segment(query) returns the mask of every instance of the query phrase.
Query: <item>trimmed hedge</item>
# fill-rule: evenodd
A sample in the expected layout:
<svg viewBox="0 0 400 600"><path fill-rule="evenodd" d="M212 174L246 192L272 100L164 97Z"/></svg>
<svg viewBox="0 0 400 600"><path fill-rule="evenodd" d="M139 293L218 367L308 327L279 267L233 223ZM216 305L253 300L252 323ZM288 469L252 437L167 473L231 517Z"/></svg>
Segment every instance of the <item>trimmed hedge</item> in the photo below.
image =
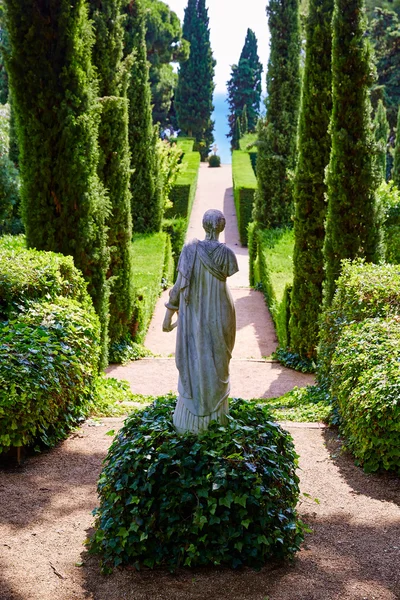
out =
<svg viewBox="0 0 400 600"><path fill-rule="evenodd" d="M182 137L178 137L180 138L175 138L170 140L172 144L173 143L175 142L180 149L181 149L184 154L193 152L195 140L194 138L186 137L188 138Z"/></svg>
<svg viewBox="0 0 400 600"><path fill-rule="evenodd" d="M72 427L87 415L92 401L92 387L98 372L100 349L100 329L98 319L93 309L68 298L57 297L54 302L32 302L28 310L0 324L0 453L6 451L11 447L18 447L38 441L49 447L66 436Z"/></svg>
<svg viewBox="0 0 400 600"><path fill-rule="evenodd" d="M391 316L400 314L400 271L397 265L381 265L367 264L360 260L354 261L344 260L342 264L342 273L336 284L337 288L331 306L324 311L321 318L320 339L318 350L318 360L317 377L320 384L329 386L330 380L331 361L337 344L345 326L355 322L359 322L369 318L387 318Z"/></svg>
<svg viewBox="0 0 400 600"><path fill-rule="evenodd" d="M345 326L342 332L332 359L331 378L331 392L338 407L341 419L341 431L346 439L346 444L367 472L382 469L400 471L400 316L389 319L368 319Z"/></svg>
<svg viewBox="0 0 400 600"><path fill-rule="evenodd" d="M252 219L252 214L254 199L254 195L257 188L257 180L251 163L250 154L241 150L235 150L232 154L232 169L234 198L241 244L246 246L248 242L248 226Z"/></svg>
<svg viewBox="0 0 400 600"><path fill-rule="evenodd" d="M280 229L263 230L257 228L252 223L249 228L250 284L262 290L275 325L280 346L285 349L290 345L288 324L290 317L290 296L293 277L293 247L294 241L293 230L284 228Z"/></svg>
<svg viewBox="0 0 400 600"><path fill-rule="evenodd" d="M174 276L176 271L180 254L184 245L186 236L187 227L188 225L187 220L182 217L181 218L171 219L166 219L163 221L162 230L168 234L171 240L171 244L172 254L174 262ZM171 281L172 281L176 278L172 276Z"/></svg>
<svg viewBox="0 0 400 600"><path fill-rule="evenodd" d="M133 239L133 278L135 285L135 299L131 330L135 343L143 343L158 298L161 292L173 278L173 272L174 266L169 236L164 232L150 234L134 234Z"/></svg>
<svg viewBox="0 0 400 600"><path fill-rule="evenodd" d="M90 298L87 292L87 285L81 273L74 266L72 257L54 253L12 247L10 236L0 237L0 320L6 320L27 309L31 301L38 300L54 301L60 296L73 299L87 307L91 306Z"/></svg>
<svg viewBox="0 0 400 600"><path fill-rule="evenodd" d="M179 174L170 194L170 200L173 206L165 211L165 218L183 217L188 220L190 216L197 187L198 173L200 165L200 154L197 152L186 152L182 158L183 170Z"/></svg>
<svg viewBox="0 0 400 600"><path fill-rule="evenodd" d="M177 435L171 420L176 398L160 398L150 407L129 417L110 448L98 486L101 506L96 511L96 530L91 540L91 551L102 555L102 572L110 572L116 566L130 564L138 569L143 565L152 568L161 564L173 571L180 566L226 565L234 568L244 565L259 568L272 558L293 557L303 539L303 528L295 509L299 496L298 477L296 473L297 458L290 435L272 422L270 413L263 406L237 399L230 402L230 416L226 428L214 421L207 431L198 436L191 434Z"/></svg>

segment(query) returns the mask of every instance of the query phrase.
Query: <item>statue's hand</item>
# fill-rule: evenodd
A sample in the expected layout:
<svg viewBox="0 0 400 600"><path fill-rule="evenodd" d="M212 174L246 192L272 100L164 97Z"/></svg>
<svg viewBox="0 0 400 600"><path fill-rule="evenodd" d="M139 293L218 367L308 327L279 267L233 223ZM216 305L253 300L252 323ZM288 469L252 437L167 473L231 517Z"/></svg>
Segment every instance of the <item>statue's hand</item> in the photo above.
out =
<svg viewBox="0 0 400 600"><path fill-rule="evenodd" d="M174 313L175 312L168 309L167 310L164 319L162 327L163 332L170 332L177 327L177 321L174 323L172 323L172 317Z"/></svg>

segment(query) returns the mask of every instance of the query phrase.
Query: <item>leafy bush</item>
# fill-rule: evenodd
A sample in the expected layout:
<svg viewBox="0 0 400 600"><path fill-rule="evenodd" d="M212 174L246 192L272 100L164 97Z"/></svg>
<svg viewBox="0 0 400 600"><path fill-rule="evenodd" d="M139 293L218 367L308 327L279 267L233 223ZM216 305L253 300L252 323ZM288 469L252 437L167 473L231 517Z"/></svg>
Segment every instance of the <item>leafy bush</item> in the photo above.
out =
<svg viewBox="0 0 400 600"><path fill-rule="evenodd" d="M339 410L341 421L341 429L346 438L348 447L366 471L375 471L381 468L400 471L400 316L388 320L376 319L369 319L351 324L343 328L332 359L331 382L331 391Z"/></svg>
<svg viewBox="0 0 400 600"><path fill-rule="evenodd" d="M180 566L217 565L261 567L269 558L292 556L298 550L303 537L303 529L295 510L299 494L298 479L295 470L297 457L290 436L270 420L270 415L262 406L239 400L232 401L228 425L224 428L215 422L201 435L177 435L172 423L175 398L158 399L149 409L129 417L110 448L99 482L100 507L96 512L96 530L91 541L91 551L102 555L103 571L109 572L117 565L132 564L136 567L165 565L172 571Z"/></svg>
<svg viewBox="0 0 400 600"><path fill-rule="evenodd" d="M273 357L277 359L280 363L289 368L305 373L314 373L316 369L316 363L311 359L303 358L297 353L282 348L278 348L273 354Z"/></svg>
<svg viewBox="0 0 400 600"><path fill-rule="evenodd" d="M386 318L392 315L400 315L400 272L397 265L383 265L365 264L361 259L353 262L347 260L342 262L342 273L337 282L337 288L331 306L324 311L321 318L320 341L318 352L318 360L317 375L319 383L329 387L331 362L334 351L345 326L354 322L359 322L369 318Z"/></svg>
<svg viewBox="0 0 400 600"><path fill-rule="evenodd" d="M208 159L209 167L213 168L222 166L221 165L221 157L215 154L211 154Z"/></svg>
<svg viewBox="0 0 400 600"><path fill-rule="evenodd" d="M159 156L159 171L162 184L162 192L164 209L172 206L170 199L170 195L173 187L179 174L182 170L181 160L183 152L181 147L176 144L171 144L166 140L159 139L157 143L157 149Z"/></svg>
<svg viewBox="0 0 400 600"><path fill-rule="evenodd" d="M96 379L94 390L94 401L91 407L90 415L97 417L112 417L125 415L135 409L134 404L142 404L145 402L151 402L145 397L132 393L129 383L124 380L120 380L100 374Z"/></svg>
<svg viewBox="0 0 400 600"><path fill-rule="evenodd" d="M183 217L189 220L197 187L198 173L200 165L200 154L197 152L186 152L183 157L182 162L182 168L170 193L169 198L173 206L165 211L165 218Z"/></svg>
<svg viewBox="0 0 400 600"><path fill-rule="evenodd" d="M384 214L383 225L383 229L385 249L385 259L387 263L400 264L400 192L393 182L383 182L378 189L378 198Z"/></svg>
<svg viewBox="0 0 400 600"><path fill-rule="evenodd" d="M130 362L138 360L146 357L153 356L152 352L140 344L128 339L126 340L121 340L118 342L111 345L109 355L110 364L122 364L124 365Z"/></svg>
<svg viewBox="0 0 400 600"><path fill-rule="evenodd" d="M233 180L234 198L236 210L240 240L243 245L247 245L248 239L248 226L252 219L252 214L254 199L254 194L257 188L257 181L252 166L249 153L239 150L232 152L232 174Z"/></svg>
<svg viewBox="0 0 400 600"><path fill-rule="evenodd" d="M185 240L188 223L185 218L177 218L173 219L166 219L163 221L162 230L166 232L169 236L171 240L172 254L174 261L174 268L176 272L176 270L180 254L184 244Z"/></svg>
<svg viewBox="0 0 400 600"><path fill-rule="evenodd" d="M318 422L322 421L329 422L331 417L332 407L330 403L330 394L318 386L308 386L301 388L296 387L279 398L262 400L262 401L271 413L274 419L279 420L302 422Z"/></svg>
<svg viewBox="0 0 400 600"><path fill-rule="evenodd" d="M99 322L93 309L89 305L83 306L72 299L58 297L55 302L31 302L29 309L0 323L0 453L12 446L28 445L37 440L49 447L66 436L70 429L87 414L93 399L92 388L98 369L100 349L99 342L100 331Z"/></svg>
<svg viewBox="0 0 400 600"><path fill-rule="evenodd" d="M18 234L23 231L23 226L20 214L20 189L18 172L8 155L0 153L0 236L7 233Z"/></svg>
<svg viewBox="0 0 400 600"><path fill-rule="evenodd" d="M71 298L88 307L92 304L86 290L87 284L80 272L74 267L73 258L49 252L41 252L34 250L15 248L15 244L11 244L10 238L7 236L0 239L0 320L5 320L27 308L32 300L55 300L60 296Z"/></svg>

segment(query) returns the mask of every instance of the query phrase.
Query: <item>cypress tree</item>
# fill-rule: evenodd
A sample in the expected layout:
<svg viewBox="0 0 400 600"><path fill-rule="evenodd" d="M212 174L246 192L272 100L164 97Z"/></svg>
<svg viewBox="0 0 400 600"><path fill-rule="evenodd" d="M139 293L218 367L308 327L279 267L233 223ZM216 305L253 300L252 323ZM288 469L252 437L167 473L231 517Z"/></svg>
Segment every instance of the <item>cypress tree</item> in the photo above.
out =
<svg viewBox="0 0 400 600"><path fill-rule="evenodd" d="M183 132L196 140L195 149L199 150L204 161L207 156L211 145L214 139L212 131L214 124L211 117L213 111L214 71L216 62L213 58L211 49L208 12L204 0L188 0L183 26L183 38L190 43L190 54L188 60L181 64L178 75L178 82L174 102L179 126Z"/></svg>
<svg viewBox="0 0 400 600"><path fill-rule="evenodd" d="M85 0L7 0L7 27L12 51L7 58L7 67L15 112L20 150L20 168L22 183L22 210L28 246L42 250L49 250L73 256L76 265L83 273L102 325L103 365L106 361L107 342L108 304L106 273L109 259L106 242L105 215L108 209L105 194L97 173L99 110L96 81L91 59L93 36Z"/></svg>
<svg viewBox="0 0 400 600"><path fill-rule="evenodd" d="M397 119L396 137L395 141L394 158L393 170L392 174L392 178L395 184L399 189L400 185L400 106L399 104Z"/></svg>
<svg viewBox="0 0 400 600"><path fill-rule="evenodd" d="M387 146L390 130L386 110L382 101L383 100L379 100L374 120L374 127L375 139L377 146L377 155L376 159L378 171L380 175L380 180L385 181L386 180L387 164Z"/></svg>
<svg viewBox="0 0 400 600"><path fill-rule="evenodd" d="M237 116L235 121L235 125L234 136L233 136L231 144L232 150L239 150L240 148L240 140L242 136L241 129L241 123L240 118L241 117Z"/></svg>
<svg viewBox="0 0 400 600"><path fill-rule="evenodd" d="M253 31L248 29L244 45L237 65L232 65L231 78L227 83L228 95L228 101L230 112L228 119L230 130L228 137L233 137L235 129L236 115L242 116L242 133L249 131L255 131L260 111L261 91L261 83L262 65L259 61L257 39ZM246 111L247 121L247 128L245 128L245 123L242 113Z"/></svg>
<svg viewBox="0 0 400 600"><path fill-rule="evenodd" d="M336 281L340 274L341 259L362 257L371 262L377 261L381 249L379 233L376 194L378 179L376 172L375 151L371 119L371 107L369 95L370 87L374 80L369 43L365 35L366 29L363 0L335 0L333 23L332 64L332 89L333 109L330 127L332 139L332 143L329 167L327 173L328 204L324 250L326 277L324 291L326 304L329 305L334 295Z"/></svg>
<svg viewBox="0 0 400 600"><path fill-rule="evenodd" d="M124 54L128 56L135 51L127 92L129 104L129 116L128 135L131 158L131 173L130 189L132 197L131 205L133 228L134 232L147 233L160 231L163 212L163 202L159 177L159 162L156 144L158 136L152 122L151 94L149 80L149 70L147 60L145 36L145 25L143 8L138 0L131 0L125 7L127 18L125 25L126 32Z"/></svg>
<svg viewBox="0 0 400 600"><path fill-rule="evenodd" d="M299 153L294 182L295 219L294 224L295 243L293 256L294 264L294 276L290 310L290 337L292 349L303 357L314 358L318 335L318 316L321 308L324 274L323 248L325 233L324 223L326 210L325 193L325 169L329 162L331 140L328 130L332 108L331 79L331 59L332 31L331 26L334 0L310 0L308 17L306 25L306 53L303 80L302 98L299 122L298 147Z"/></svg>
<svg viewBox="0 0 400 600"><path fill-rule="evenodd" d="M108 192L110 209L106 222L110 252L110 263L107 274L110 289L109 310L110 315L109 328L109 338L111 345L128 336L134 301L133 274L131 202L130 185L130 159L128 137L128 105L126 97L126 66L123 61L123 29L122 0L92 0L90 7L90 15L94 23L96 40L93 50L93 61L97 69L102 108L99 135L100 158L98 171L101 181ZM130 57L126 61L129 65Z"/></svg>
<svg viewBox="0 0 400 600"><path fill-rule="evenodd" d="M241 130L243 135L247 133L248 133L248 122L247 105L245 104L243 108L242 114L241 117Z"/></svg>
<svg viewBox="0 0 400 600"><path fill-rule="evenodd" d="M258 124L258 142L257 169L258 189L255 195L254 220L263 227L276 227L290 224L293 210L291 172L295 168L296 140L300 94L300 41L299 0L270 0L267 10L271 39L267 78L266 119Z"/></svg>

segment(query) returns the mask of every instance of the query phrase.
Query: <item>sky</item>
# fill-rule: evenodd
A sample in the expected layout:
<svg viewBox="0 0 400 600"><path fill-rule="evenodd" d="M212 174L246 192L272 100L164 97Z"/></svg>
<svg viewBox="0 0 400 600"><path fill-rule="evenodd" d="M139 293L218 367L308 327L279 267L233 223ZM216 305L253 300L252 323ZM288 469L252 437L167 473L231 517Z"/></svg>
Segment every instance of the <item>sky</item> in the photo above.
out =
<svg viewBox="0 0 400 600"><path fill-rule="evenodd" d="M226 91L226 82L230 79L231 65L238 62L245 40L247 29L251 29L255 32L258 42L258 54L264 69L263 76L263 89L265 89L265 75L269 52L269 38L267 17L265 11L267 0L207 0L211 42L214 57L217 62L215 74L216 93ZM184 10L187 5L187 0L164 0L177 15L183 24Z"/></svg>

